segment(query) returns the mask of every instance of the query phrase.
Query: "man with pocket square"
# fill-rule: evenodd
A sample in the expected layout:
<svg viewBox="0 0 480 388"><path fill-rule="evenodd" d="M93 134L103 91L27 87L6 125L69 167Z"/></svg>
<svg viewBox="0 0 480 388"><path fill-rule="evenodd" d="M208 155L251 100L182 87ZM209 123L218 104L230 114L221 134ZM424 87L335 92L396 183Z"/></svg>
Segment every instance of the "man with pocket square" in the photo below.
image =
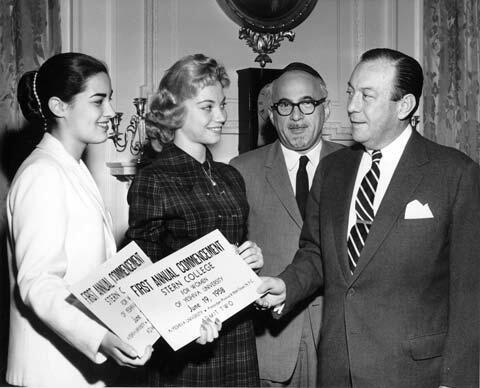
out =
<svg viewBox="0 0 480 388"><path fill-rule="evenodd" d="M347 110L352 126L352 135L357 144L326 157L316 175L310 194L298 250L292 263L276 278L265 278L258 292L270 292L257 302L264 307L276 306L277 315L286 314L299 302L320 288L324 287L324 312L320 336L319 387L406 387L411 388L478 387L479 296L480 220L480 170L477 164L457 150L439 145L424 138L408 124L420 101L423 81L422 68L416 60L398 51L387 49L373 49L364 53L350 78L347 88L348 103Z"/></svg>

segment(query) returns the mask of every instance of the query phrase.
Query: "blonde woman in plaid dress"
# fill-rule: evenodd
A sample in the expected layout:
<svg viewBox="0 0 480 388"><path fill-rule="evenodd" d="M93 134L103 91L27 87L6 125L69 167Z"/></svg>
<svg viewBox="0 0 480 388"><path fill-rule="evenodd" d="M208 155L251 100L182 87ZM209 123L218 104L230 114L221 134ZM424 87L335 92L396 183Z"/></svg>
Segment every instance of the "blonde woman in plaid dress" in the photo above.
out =
<svg viewBox="0 0 480 388"><path fill-rule="evenodd" d="M243 179L234 167L214 161L207 146L216 144L220 140L222 128L226 120L224 87L229 86L229 79L224 68L213 59L199 54L184 57L174 64L164 75L152 104L148 118L149 137L163 148L150 164L140 170L133 182L128 194L128 201L130 206L128 238L136 241L153 261L157 261L215 229L219 229L231 243L237 245L241 256L254 270L263 267L263 257L260 248L254 243L246 240L248 214L249 210ZM147 365L145 379L136 384L155 386L259 386L258 366L253 328L248 308L223 323L218 339L205 345L193 343L174 353L163 341L159 343L155 352L159 357L153 357Z"/></svg>

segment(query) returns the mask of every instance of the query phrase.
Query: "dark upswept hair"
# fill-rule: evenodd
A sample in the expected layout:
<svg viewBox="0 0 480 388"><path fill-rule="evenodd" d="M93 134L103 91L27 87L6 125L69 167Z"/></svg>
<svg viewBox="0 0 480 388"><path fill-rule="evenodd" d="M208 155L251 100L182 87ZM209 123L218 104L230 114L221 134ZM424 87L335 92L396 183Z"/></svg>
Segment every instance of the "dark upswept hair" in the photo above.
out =
<svg viewBox="0 0 480 388"><path fill-rule="evenodd" d="M410 119L413 115L418 107L419 104L423 86L423 73L422 68L418 61L411 57L401 52L387 48L377 48L366 51L361 57L360 62L367 62L381 59L386 60L392 63L396 70L394 85L392 87L391 97L392 101L398 101L407 94L412 94L416 100L416 104L414 108L406 119Z"/></svg>
<svg viewBox="0 0 480 388"><path fill-rule="evenodd" d="M55 122L55 117L48 107L48 102L51 97L57 97L66 103L70 103L76 95L85 90L87 80L91 77L99 73L108 73L106 65L99 60L91 56L81 53L70 52L55 55L51 57L43 63L37 71L30 71L23 74L19 81L17 89L17 99L23 114L28 121L33 122L45 122L48 127Z"/></svg>
<svg viewBox="0 0 480 388"><path fill-rule="evenodd" d="M207 86L211 86L218 82L225 88L229 86L230 82L224 66L220 64L214 59L201 54L194 54L185 56L173 64L165 73L160 82L158 90L152 100L150 107L150 111L146 116L146 130L149 138L158 140L163 144L173 141L175 131L183 125L185 114L185 108L183 102L188 99L195 97L201 89Z"/></svg>

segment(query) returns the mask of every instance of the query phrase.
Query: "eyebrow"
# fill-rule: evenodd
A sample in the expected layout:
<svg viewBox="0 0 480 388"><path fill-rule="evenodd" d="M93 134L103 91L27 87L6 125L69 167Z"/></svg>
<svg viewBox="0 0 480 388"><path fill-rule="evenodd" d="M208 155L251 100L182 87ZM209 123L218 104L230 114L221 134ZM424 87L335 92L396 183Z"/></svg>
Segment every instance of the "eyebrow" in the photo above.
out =
<svg viewBox="0 0 480 388"><path fill-rule="evenodd" d="M316 98L314 98L314 97L310 95L305 95L307 96L303 96L299 98L299 101L310 100L316 100ZM284 98L280 98L279 100L283 100L292 101L291 99L283 97ZM320 99L323 98L322 96Z"/></svg>
<svg viewBox="0 0 480 388"><path fill-rule="evenodd" d="M100 97L105 98L107 97L107 94L105 93L96 93L92 95L91 94L90 98ZM110 98L113 94L113 89L110 93Z"/></svg>
<svg viewBox="0 0 480 388"><path fill-rule="evenodd" d="M214 100L210 99L204 99L206 100L202 100L195 103L197 104L206 103L210 103L214 104L215 102ZM226 101L226 97L224 97L221 101L220 103L222 103Z"/></svg>
<svg viewBox="0 0 480 388"><path fill-rule="evenodd" d="M90 98L99 97L107 98L105 97L107 97L106 93L96 93L92 95L91 94Z"/></svg>
<svg viewBox="0 0 480 388"><path fill-rule="evenodd" d="M361 87L357 90L366 91L374 91L376 90L372 87L370 87L366 86L368 87ZM347 87L349 87L353 89L355 89L351 84L350 82L347 82Z"/></svg>

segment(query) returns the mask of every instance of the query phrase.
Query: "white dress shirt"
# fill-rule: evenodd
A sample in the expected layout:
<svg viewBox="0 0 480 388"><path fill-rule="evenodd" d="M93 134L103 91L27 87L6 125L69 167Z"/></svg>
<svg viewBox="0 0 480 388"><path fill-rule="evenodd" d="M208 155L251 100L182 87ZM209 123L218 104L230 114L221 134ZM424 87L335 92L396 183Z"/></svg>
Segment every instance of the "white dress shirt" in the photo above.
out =
<svg viewBox="0 0 480 388"><path fill-rule="evenodd" d="M380 175L374 199L373 208L375 215L377 211L389 185L394 172L403 153L406 145L412 133L412 129L410 124L395 140L381 150L382 154L382 157L379 163ZM358 190L362 180L371 167L372 159L371 155L374 150L365 150L361 160L357 174L350 206L347 234L347 239L349 232L356 221L355 203Z"/></svg>
<svg viewBox="0 0 480 388"><path fill-rule="evenodd" d="M302 155L306 155L308 157L309 161L306 166L309 184L309 188L310 190L313 180L314 176L320 160L320 155L322 144L321 140L314 148L310 149L307 153L303 154L293 150L289 149L282 145L281 146L290 180L293 190L294 194L296 194L296 177L299 166L299 159Z"/></svg>

